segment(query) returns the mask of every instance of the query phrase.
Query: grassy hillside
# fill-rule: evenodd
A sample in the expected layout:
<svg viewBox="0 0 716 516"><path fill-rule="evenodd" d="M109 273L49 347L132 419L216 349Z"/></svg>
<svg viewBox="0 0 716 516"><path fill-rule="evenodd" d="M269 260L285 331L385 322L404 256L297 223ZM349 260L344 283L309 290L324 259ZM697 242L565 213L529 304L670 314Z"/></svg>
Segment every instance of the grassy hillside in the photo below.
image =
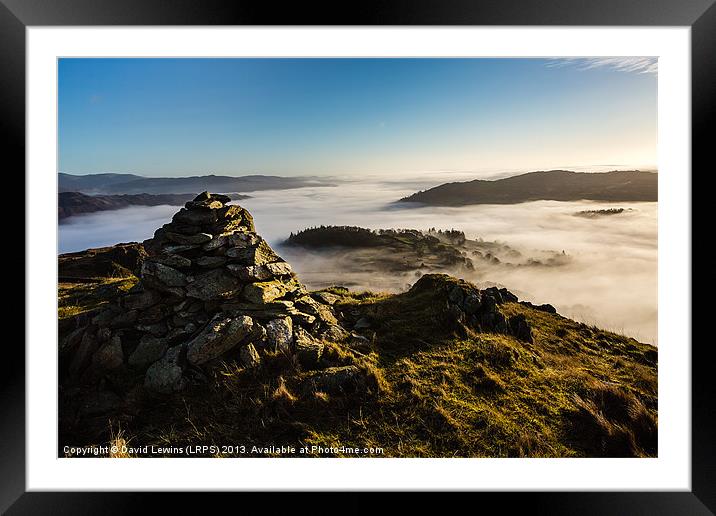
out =
<svg viewBox="0 0 716 516"><path fill-rule="evenodd" d="M532 328L532 342L501 333L481 332L471 329L450 309L446 293L457 280L446 275L431 275L404 294L357 293L336 287L312 294L332 304L342 326L355 330L328 340L318 370L306 371L293 359L278 352L265 354L261 369L250 370L229 359L208 374L197 370L195 386L178 394L156 397L136 388L120 396L98 399L83 386L61 385L60 445L106 444L112 439L138 446L164 446L181 447L200 444L217 446L200 454L207 456L270 456L276 452L264 448L270 445L308 446L308 452L296 456L325 456L317 447L341 446L383 449L369 456L408 457L549 457L654 456L657 452L657 352L654 347L516 302L501 303L499 309L506 317L522 314ZM130 276L91 283L60 285L60 328L72 326L68 323L118 294L134 280ZM123 385L132 385L132 378L111 377L119 392ZM366 456L346 449L329 456ZM244 445L244 451L222 447L226 445Z"/></svg>

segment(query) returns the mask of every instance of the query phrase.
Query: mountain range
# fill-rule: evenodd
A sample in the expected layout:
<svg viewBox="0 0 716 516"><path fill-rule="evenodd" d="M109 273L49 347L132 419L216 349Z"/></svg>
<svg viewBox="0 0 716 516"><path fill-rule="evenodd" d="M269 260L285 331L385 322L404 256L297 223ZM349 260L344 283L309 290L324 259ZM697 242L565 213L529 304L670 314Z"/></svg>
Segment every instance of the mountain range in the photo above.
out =
<svg viewBox="0 0 716 516"><path fill-rule="evenodd" d="M192 200L196 194L134 194L110 195L88 195L77 192L59 192L58 197L58 219L62 220L74 215L119 209L134 206L180 205ZM246 199L250 196L231 194L232 200Z"/></svg>
<svg viewBox="0 0 716 516"><path fill-rule="evenodd" d="M573 201L584 200L619 202L636 201L657 201L658 173L644 171L614 171L602 173L583 173L565 170L552 170L532 172L496 180L477 180L447 183L402 198L397 202L409 202L437 206L459 206L475 204L511 204L539 200Z"/></svg>
<svg viewBox="0 0 716 516"><path fill-rule="evenodd" d="M310 186L334 186L331 182L322 178L314 177L288 177L261 175L229 176L206 175L202 176L180 177L145 177L140 175L107 173L98 174L78 175L58 173L58 192L78 192L88 194L185 194L207 190L219 192L246 192L263 190L288 189Z"/></svg>

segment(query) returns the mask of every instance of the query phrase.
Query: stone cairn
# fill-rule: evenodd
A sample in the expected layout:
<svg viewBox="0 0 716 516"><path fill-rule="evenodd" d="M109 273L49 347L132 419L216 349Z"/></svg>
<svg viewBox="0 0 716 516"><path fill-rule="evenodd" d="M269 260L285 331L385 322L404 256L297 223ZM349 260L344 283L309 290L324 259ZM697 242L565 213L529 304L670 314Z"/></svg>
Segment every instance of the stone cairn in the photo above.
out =
<svg viewBox="0 0 716 516"><path fill-rule="evenodd" d="M317 297L311 297L290 268L255 231L253 220L248 211L237 205L227 205L230 197L204 192L175 214L171 222L156 230L153 238L143 242L148 255L142 265L140 282L110 306L93 317L89 324L72 332L62 347L72 351L68 374L83 381L91 381L109 373L143 374L143 384L147 390L162 393L179 391L186 387L193 375L228 358L238 359L246 368L260 367L263 352L282 352L296 359L304 369L313 369L323 353L321 338L336 339L345 335L330 306Z"/></svg>

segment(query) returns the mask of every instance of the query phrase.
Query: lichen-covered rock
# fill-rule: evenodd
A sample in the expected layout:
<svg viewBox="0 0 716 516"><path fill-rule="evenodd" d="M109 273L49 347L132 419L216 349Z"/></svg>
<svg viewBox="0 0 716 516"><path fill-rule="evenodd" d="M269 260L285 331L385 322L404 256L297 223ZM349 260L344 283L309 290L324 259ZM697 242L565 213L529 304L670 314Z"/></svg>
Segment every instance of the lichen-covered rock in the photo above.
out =
<svg viewBox="0 0 716 516"><path fill-rule="evenodd" d="M194 250L199 248L199 246L195 245L166 244L161 246L160 251L167 254L174 254L181 253Z"/></svg>
<svg viewBox="0 0 716 516"><path fill-rule="evenodd" d="M254 321L253 329L250 336L245 340L258 344L265 341L267 335L266 328L261 324L255 320Z"/></svg>
<svg viewBox="0 0 716 516"><path fill-rule="evenodd" d="M92 318L92 324L99 326L105 326L109 324L114 318L123 313L120 309L116 307L110 306L100 312Z"/></svg>
<svg viewBox="0 0 716 516"><path fill-rule="evenodd" d="M96 336L98 343L102 344L108 342L110 339L112 335L112 331L110 328L106 327L100 327L97 331Z"/></svg>
<svg viewBox="0 0 716 516"><path fill-rule="evenodd" d="M490 287L482 291L484 295L488 296L494 300L496 304L501 304L507 302L517 302L519 298L505 288Z"/></svg>
<svg viewBox="0 0 716 516"><path fill-rule="evenodd" d="M259 304L263 304L268 303L283 296L291 290L289 286L279 281L273 281L269 282L264 282L250 283L245 286L242 293L243 298L252 303Z"/></svg>
<svg viewBox="0 0 716 516"><path fill-rule="evenodd" d="M135 309L131 309L124 312L119 313L109 321L109 326L114 329L125 328L133 325L138 319L139 311Z"/></svg>
<svg viewBox="0 0 716 516"><path fill-rule="evenodd" d="M198 233L190 235L181 234L181 233L166 232L165 237L170 241L179 244L186 244L193 245L204 244L210 242L213 238L211 234L205 233Z"/></svg>
<svg viewBox="0 0 716 516"><path fill-rule="evenodd" d="M169 232L179 233L185 235L192 235L201 232L201 227L196 225L192 225L177 223L164 224L163 229Z"/></svg>
<svg viewBox="0 0 716 516"><path fill-rule="evenodd" d="M61 340L60 345L60 353L71 353L75 351L77 347L80 343L83 335L86 330L86 327L79 327L74 330Z"/></svg>
<svg viewBox="0 0 716 516"><path fill-rule="evenodd" d="M347 338L349 334L344 328L339 325L330 325L321 331L320 335L322 339L330 341L338 342L342 341Z"/></svg>
<svg viewBox="0 0 716 516"><path fill-rule="evenodd" d="M231 200L229 196L221 194L211 193L207 191L203 191L194 198L192 202L195 203L201 203L217 201L223 204L227 203Z"/></svg>
<svg viewBox="0 0 716 516"><path fill-rule="evenodd" d="M186 295L195 298L200 299L205 301L223 298L241 293L241 285L233 276L222 269L215 269L195 277L194 281L186 287Z"/></svg>
<svg viewBox="0 0 716 516"><path fill-rule="evenodd" d="M294 338L295 354L302 366L308 369L316 368L323 352L324 346L322 342L317 340L309 333L301 327L296 327L294 330Z"/></svg>
<svg viewBox="0 0 716 516"><path fill-rule="evenodd" d="M199 365L219 357L233 348L247 337L252 334L254 324L252 318L247 316L230 317L223 314L217 314L195 338L187 344L187 360L194 365Z"/></svg>
<svg viewBox="0 0 716 516"><path fill-rule="evenodd" d="M76 352L69 366L69 371L71 375L77 375L88 365L99 344L94 333L86 331L83 336Z"/></svg>
<svg viewBox="0 0 716 516"><path fill-rule="evenodd" d="M272 351L281 351L285 353L290 353L293 343L293 325L290 317L283 317L274 319L266 323L266 347Z"/></svg>
<svg viewBox="0 0 716 516"><path fill-rule="evenodd" d="M258 245L251 247L231 247L226 252L226 256L232 259L236 262L246 265L261 265L273 262L280 261L279 257L265 241L261 240Z"/></svg>
<svg viewBox="0 0 716 516"><path fill-rule="evenodd" d="M531 329L524 315L522 314L518 314L513 316L508 320L508 324L513 335L520 340L530 343L532 343L533 339Z"/></svg>
<svg viewBox="0 0 716 516"><path fill-rule="evenodd" d="M491 311L487 312L481 313L477 319L479 321L479 325L483 331L491 331L499 333L510 333L510 328L504 315L498 311Z"/></svg>
<svg viewBox="0 0 716 516"><path fill-rule="evenodd" d="M142 291L137 293L126 296L122 301L122 306L128 310L139 309L139 310L147 308L157 303L161 300L161 294L154 290L143 289Z"/></svg>
<svg viewBox="0 0 716 516"><path fill-rule="evenodd" d="M319 391L331 394L342 394L351 393L365 389L367 383L365 374L357 367L352 365L337 367L331 367L319 372L314 373L307 377L304 381L303 387L304 391L314 392Z"/></svg>
<svg viewBox="0 0 716 516"><path fill-rule="evenodd" d="M192 265L192 261L185 257L181 256L177 254L170 254L168 253L166 254L159 255L152 257L152 261L169 267L176 268L187 268Z"/></svg>
<svg viewBox="0 0 716 516"><path fill-rule="evenodd" d="M457 305L461 305L463 303L464 295L464 291L459 285L455 285L454 287L450 289L448 296L451 302Z"/></svg>
<svg viewBox="0 0 716 516"><path fill-rule="evenodd" d="M277 262L268 264L247 266L235 264L228 264L226 268L240 280L246 282L255 282L268 280L287 276L291 276L293 272L289 264L285 262Z"/></svg>
<svg viewBox="0 0 716 516"><path fill-rule="evenodd" d="M226 206L219 208L218 212L220 220L222 219L233 220L242 219L242 207L235 205Z"/></svg>
<svg viewBox="0 0 716 516"><path fill-rule="evenodd" d="M338 325L338 322L330 307L317 301L310 296L303 296L295 302L297 308L304 312L311 314L327 325Z"/></svg>
<svg viewBox="0 0 716 516"><path fill-rule="evenodd" d="M261 360L259 355L253 344L249 343L249 344L241 348L240 353L240 358L243 365L248 368L255 368L260 366Z"/></svg>
<svg viewBox="0 0 716 516"><path fill-rule="evenodd" d="M165 338L159 338L148 335L144 335L135 349L129 357L128 362L130 366L137 368L145 367L155 362L161 358L167 350L169 346L169 340Z"/></svg>
<svg viewBox="0 0 716 516"><path fill-rule="evenodd" d="M165 294L165 302L169 304L179 303L186 295L185 289L178 287L169 287L163 290L163 294Z"/></svg>
<svg viewBox="0 0 716 516"><path fill-rule="evenodd" d="M93 355L93 364L98 368L104 370L113 370L121 367L124 363L124 358L121 341L121 337L117 334L115 334Z"/></svg>
<svg viewBox="0 0 716 516"><path fill-rule="evenodd" d="M479 311L482 305L482 297L479 291L470 291L465 294L462 305L464 309L467 314L473 314Z"/></svg>
<svg viewBox="0 0 716 516"><path fill-rule="evenodd" d="M227 219L223 227L227 231L236 231L255 232L255 228L253 218L249 212L239 206L227 206L221 210L217 210L221 218Z"/></svg>
<svg viewBox="0 0 716 516"><path fill-rule="evenodd" d="M294 323L298 324L304 327L313 327L316 322L316 317L312 315L302 312L294 308L295 309L290 310L289 313Z"/></svg>
<svg viewBox="0 0 716 516"><path fill-rule="evenodd" d="M142 266L142 281L149 286L160 290L169 287L182 287L187 285L186 276L181 272L171 267L147 259Z"/></svg>
<svg viewBox="0 0 716 516"><path fill-rule="evenodd" d="M150 366L145 375L144 386L147 390L160 393L170 393L182 390L186 386L186 381L183 376L183 353L182 346L178 345L168 350L162 358Z"/></svg>
<svg viewBox="0 0 716 516"><path fill-rule="evenodd" d="M172 311L171 307L165 304L157 304L140 312L136 320L140 324L150 324L159 322L167 316Z"/></svg>
<svg viewBox="0 0 716 516"><path fill-rule="evenodd" d="M337 301L341 299L340 296L327 292L315 292L313 295L316 299L323 303L327 305L334 305Z"/></svg>
<svg viewBox="0 0 716 516"><path fill-rule="evenodd" d="M217 210L208 208L204 209L188 209L184 208L175 214L172 220L174 222L195 225L203 225L217 223L218 217Z"/></svg>
<svg viewBox="0 0 716 516"><path fill-rule="evenodd" d="M203 256L195 260L196 264L200 267L205 268L214 268L222 266L226 263L227 259L225 257L217 256Z"/></svg>
<svg viewBox="0 0 716 516"><path fill-rule="evenodd" d="M237 232L230 233L227 238L227 242L230 247L241 248L255 247L260 244L263 240L260 236L253 232L247 231L235 231Z"/></svg>
<svg viewBox="0 0 716 516"><path fill-rule="evenodd" d="M202 246L202 250L207 251L215 251L220 248L227 245L229 241L229 234L221 234L213 236L212 240Z"/></svg>
<svg viewBox="0 0 716 516"><path fill-rule="evenodd" d="M139 324L135 325L135 329L141 332L149 333L155 336L162 336L166 334L168 330L167 324L164 320L159 322L150 324Z"/></svg>
<svg viewBox="0 0 716 516"><path fill-rule="evenodd" d="M269 303L261 304L250 303L245 301L224 303L221 306L222 311L237 315L244 314L248 315L257 320L268 321L279 317L292 316L298 312L293 306L293 302L281 299Z"/></svg>

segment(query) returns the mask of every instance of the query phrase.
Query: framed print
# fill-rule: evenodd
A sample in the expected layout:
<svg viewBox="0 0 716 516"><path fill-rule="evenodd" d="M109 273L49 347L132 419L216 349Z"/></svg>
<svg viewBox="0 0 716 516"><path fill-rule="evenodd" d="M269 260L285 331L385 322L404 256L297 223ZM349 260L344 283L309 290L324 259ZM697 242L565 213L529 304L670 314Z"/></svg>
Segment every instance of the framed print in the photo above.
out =
<svg viewBox="0 0 716 516"><path fill-rule="evenodd" d="M399 6L365 6L351 20L329 11L272 13L252 5L178 3L170 10L158 3L2 1L3 114L7 148L25 177L25 349L8 347L3 404L3 509L12 514L43 512L133 512L151 492L216 492L351 491L351 511L367 507L369 491L464 491L544 508L542 513L711 513L714 509L713 404L708 386L708 346L692 336L692 320L703 304L692 303L692 168L704 166L713 101L716 9L709 1L572 5L524 2Z"/></svg>

